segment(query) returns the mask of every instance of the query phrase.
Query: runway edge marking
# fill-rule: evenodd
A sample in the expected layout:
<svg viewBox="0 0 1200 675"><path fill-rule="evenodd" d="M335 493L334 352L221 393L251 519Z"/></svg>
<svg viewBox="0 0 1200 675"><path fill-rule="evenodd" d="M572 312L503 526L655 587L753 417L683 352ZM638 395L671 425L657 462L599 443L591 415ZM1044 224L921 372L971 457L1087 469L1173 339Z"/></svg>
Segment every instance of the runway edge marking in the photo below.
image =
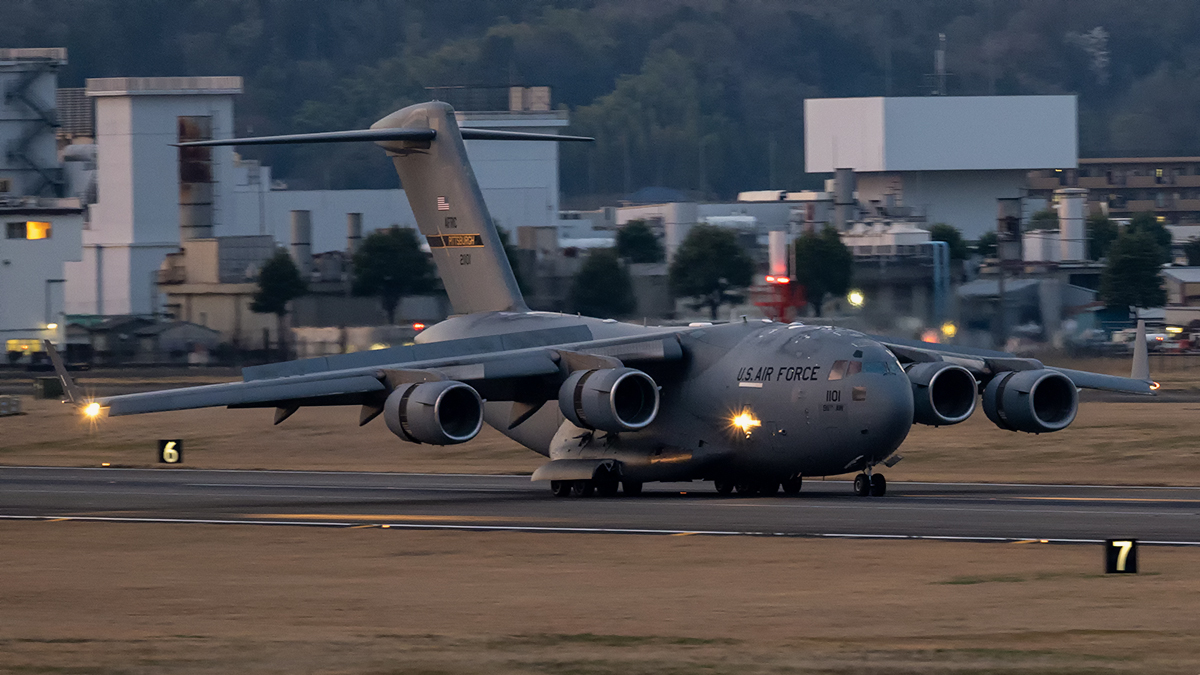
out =
<svg viewBox="0 0 1200 675"><path fill-rule="evenodd" d="M661 535L735 536L826 539L894 540L939 541L969 543L1003 543L1026 542L1036 539L1039 543L1056 544L1092 544L1103 543L1105 539L1063 538L998 537L955 535L927 535L840 533L804 533L759 531L683 530L625 528L587 528L581 527L429 524L411 523L373 523L374 526L388 529L527 532L531 533ZM355 529L364 523L324 521L210 519L84 516L0 514L0 520L48 522L99 522L103 523L295 526ZM1139 540L1139 544L1150 546L1200 546L1200 541Z"/></svg>

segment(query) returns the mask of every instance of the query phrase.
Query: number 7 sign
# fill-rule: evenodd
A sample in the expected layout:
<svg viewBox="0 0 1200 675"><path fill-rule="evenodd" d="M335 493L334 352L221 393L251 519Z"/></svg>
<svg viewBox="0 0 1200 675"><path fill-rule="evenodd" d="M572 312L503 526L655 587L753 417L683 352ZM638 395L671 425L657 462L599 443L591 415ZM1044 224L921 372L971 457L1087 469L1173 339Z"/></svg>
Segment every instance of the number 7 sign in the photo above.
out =
<svg viewBox="0 0 1200 675"><path fill-rule="evenodd" d="M1118 540L1111 539L1106 541L1105 547L1106 567L1106 573L1137 573L1137 541L1132 539Z"/></svg>

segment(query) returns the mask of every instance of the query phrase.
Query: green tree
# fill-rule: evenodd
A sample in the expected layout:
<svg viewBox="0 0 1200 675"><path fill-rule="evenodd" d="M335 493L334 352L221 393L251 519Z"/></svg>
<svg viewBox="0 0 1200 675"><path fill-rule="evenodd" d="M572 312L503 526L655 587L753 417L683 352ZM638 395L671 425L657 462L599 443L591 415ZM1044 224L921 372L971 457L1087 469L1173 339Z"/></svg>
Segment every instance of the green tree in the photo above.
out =
<svg viewBox="0 0 1200 675"><path fill-rule="evenodd" d="M287 351L284 318L288 311L288 304L294 299L307 293L307 284L286 250L280 248L264 264L259 274L257 291L254 296L250 308L252 312L263 314L275 314L277 318L277 337L281 358L287 358Z"/></svg>
<svg viewBox="0 0 1200 675"><path fill-rule="evenodd" d="M997 248L998 234L993 230L983 233L976 242L974 247L977 254L985 258L994 258L997 254Z"/></svg>
<svg viewBox="0 0 1200 675"><path fill-rule="evenodd" d="M849 292L853 270L853 254L842 241L837 230L827 225L821 233L809 232L796 239L794 243L797 281L804 286L808 302L812 305L817 316L821 316L822 308L827 296L840 296Z"/></svg>
<svg viewBox="0 0 1200 675"><path fill-rule="evenodd" d="M1160 249L1159 263L1165 264L1171 261L1172 238L1170 232L1153 212L1143 212L1134 215L1126 228L1127 232L1137 233L1141 232L1149 235Z"/></svg>
<svg viewBox="0 0 1200 675"><path fill-rule="evenodd" d="M631 279L627 269L622 266L615 249L592 249L573 280L569 294L569 301L572 309L584 315L607 318L627 316L636 310L636 301L633 291Z"/></svg>
<svg viewBox="0 0 1200 675"><path fill-rule="evenodd" d="M1109 249L1107 262L1101 276L1100 297L1109 307L1159 307L1166 303L1166 292L1160 279L1162 248L1148 231L1127 230L1120 235Z"/></svg>
<svg viewBox="0 0 1200 675"><path fill-rule="evenodd" d="M661 243L644 220L633 220L618 230L616 240L617 253L619 257L627 259L634 263L653 263L662 262L665 258L665 250Z"/></svg>
<svg viewBox="0 0 1200 675"><path fill-rule="evenodd" d="M1187 264L1190 266L1200 266L1200 238L1194 238L1183 244L1183 249L1188 261Z"/></svg>
<svg viewBox="0 0 1200 675"><path fill-rule="evenodd" d="M1046 208L1036 212L1031 216L1026 229L1029 230L1050 230L1059 228L1059 221L1057 212L1051 208Z"/></svg>
<svg viewBox="0 0 1200 675"><path fill-rule="evenodd" d="M754 263L737 241L736 236L732 231L713 225L695 225L680 246L669 268L669 282L672 293L679 297L692 297L690 305L694 310L708 307L711 319L716 319L718 309L722 304L741 301L745 298L736 290L747 288L752 283Z"/></svg>
<svg viewBox="0 0 1200 675"><path fill-rule="evenodd" d="M1096 214L1089 217L1086 223L1088 254L1089 259L1099 261L1106 256L1111 245L1116 239L1119 233L1119 229L1113 221L1103 214Z"/></svg>
<svg viewBox="0 0 1200 675"><path fill-rule="evenodd" d="M969 254L969 250L960 230L954 226L944 223L936 223L930 229L930 237L932 241L940 241L948 243L950 258L952 260L965 260Z"/></svg>
<svg viewBox="0 0 1200 675"><path fill-rule="evenodd" d="M434 280L433 267L425 253L421 251L415 230L394 226L386 230L376 230L365 238L353 259L354 278L352 288L353 294L361 296L377 296L387 316L389 324L394 323L396 308L402 296L432 291Z"/></svg>

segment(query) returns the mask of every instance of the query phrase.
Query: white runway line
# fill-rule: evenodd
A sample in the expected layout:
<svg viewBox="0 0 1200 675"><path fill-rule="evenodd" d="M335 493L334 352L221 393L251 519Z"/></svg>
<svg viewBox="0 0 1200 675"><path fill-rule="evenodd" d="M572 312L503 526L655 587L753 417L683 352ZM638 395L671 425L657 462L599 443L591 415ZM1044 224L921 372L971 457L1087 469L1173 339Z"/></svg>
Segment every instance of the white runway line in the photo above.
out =
<svg viewBox="0 0 1200 675"><path fill-rule="evenodd" d="M1102 539L966 536L944 535L843 533L801 533L754 531L690 530L625 528L599 528L551 526L421 524L400 522L396 523L369 523L381 529L493 531L548 533L659 535L750 536L758 537L936 541L990 543L1006 543L1036 541L1051 544L1091 544L1104 543ZM28 521L137 523L156 524L258 525L348 528L365 524L353 521L254 520L126 517L52 515L22 515L0 514L0 520ZM1139 544L1154 546L1200 546L1200 541L1139 540Z"/></svg>

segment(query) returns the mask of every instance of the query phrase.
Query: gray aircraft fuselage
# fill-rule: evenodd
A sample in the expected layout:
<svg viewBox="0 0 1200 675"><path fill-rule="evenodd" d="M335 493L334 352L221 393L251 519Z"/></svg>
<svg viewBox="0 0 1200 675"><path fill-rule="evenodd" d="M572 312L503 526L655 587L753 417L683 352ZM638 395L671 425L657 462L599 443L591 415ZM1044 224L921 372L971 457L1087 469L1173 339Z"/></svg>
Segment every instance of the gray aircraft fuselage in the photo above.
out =
<svg viewBox="0 0 1200 675"><path fill-rule="evenodd" d="M532 450L553 459L613 459L621 462L623 474L629 480L654 481L730 477L741 479L836 475L856 470L887 457L903 442L913 423L912 385L894 356L885 347L858 332L831 327L754 321L712 325L679 332L685 363L683 367L644 368L661 387L660 411L653 424L641 431L616 434L581 429L565 419L557 405L546 405L518 427L508 429L512 403L499 401L485 403L485 419L488 424ZM663 331L596 319L537 312L496 312L455 317L431 327L419 336L422 342L585 324L597 339Z"/></svg>

